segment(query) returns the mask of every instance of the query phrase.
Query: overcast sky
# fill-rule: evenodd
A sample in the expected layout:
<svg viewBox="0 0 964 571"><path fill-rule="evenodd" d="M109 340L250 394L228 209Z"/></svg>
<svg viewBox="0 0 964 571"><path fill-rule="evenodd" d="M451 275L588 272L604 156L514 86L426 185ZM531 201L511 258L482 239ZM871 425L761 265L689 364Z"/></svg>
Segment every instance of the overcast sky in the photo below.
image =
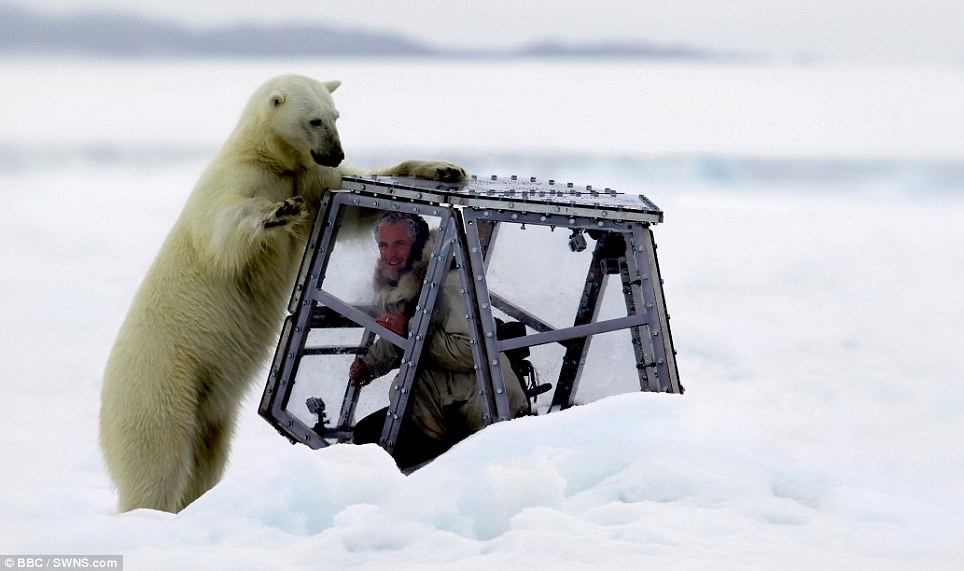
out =
<svg viewBox="0 0 964 571"><path fill-rule="evenodd" d="M393 31L445 46L513 46L539 40L584 41L611 39L686 45L718 50L766 53L780 57L807 56L860 61L914 63L930 61L964 65L964 0L742 0L734 2L719 0L482 0L471 2L444 0L273 0L184 0L160 2L153 0L0 0L4 4L16 4L49 12L70 13L92 9L109 9L201 26L252 22L257 23L308 22Z"/></svg>

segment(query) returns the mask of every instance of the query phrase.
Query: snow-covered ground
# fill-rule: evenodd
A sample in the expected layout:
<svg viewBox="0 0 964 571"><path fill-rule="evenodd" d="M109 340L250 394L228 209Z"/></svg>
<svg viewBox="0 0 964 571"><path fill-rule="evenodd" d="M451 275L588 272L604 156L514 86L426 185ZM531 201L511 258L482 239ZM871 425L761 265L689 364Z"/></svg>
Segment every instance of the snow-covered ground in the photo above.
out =
<svg viewBox="0 0 964 571"><path fill-rule="evenodd" d="M964 199L964 71L957 69L786 68L635 64L292 62L131 62L16 60L0 62L0 196L0 378L4 407L0 428L0 554L121 554L127 569L639 569L959 569L964 555ZM655 229L685 396L623 393L561 413L496 425L474 436L414 475L403 477L378 447L335 446L318 452L289 444L255 413L263 379L252 384L226 478L178 516L145 511L118 515L97 447L97 414L102 366L131 297L201 169L233 127L247 94L268 76L291 71L346 82L336 94L349 161L371 167L417 156L453 158L473 172L529 175L645 193L666 211L666 222ZM628 342L603 336L582 383L609 387L632 357Z"/></svg>

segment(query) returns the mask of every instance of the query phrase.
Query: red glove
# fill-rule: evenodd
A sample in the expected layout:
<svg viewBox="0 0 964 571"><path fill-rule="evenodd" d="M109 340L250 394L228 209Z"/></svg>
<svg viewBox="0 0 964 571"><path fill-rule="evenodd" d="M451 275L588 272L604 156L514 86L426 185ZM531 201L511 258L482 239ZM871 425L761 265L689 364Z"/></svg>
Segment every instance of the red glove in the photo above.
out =
<svg viewBox="0 0 964 571"><path fill-rule="evenodd" d="M367 366L363 360L357 357L349 368L349 378L353 386L364 386L371 382L371 374Z"/></svg>
<svg viewBox="0 0 964 571"><path fill-rule="evenodd" d="M385 313L377 318L376 322L402 336L405 336L405 330L407 326L407 320L403 313Z"/></svg>

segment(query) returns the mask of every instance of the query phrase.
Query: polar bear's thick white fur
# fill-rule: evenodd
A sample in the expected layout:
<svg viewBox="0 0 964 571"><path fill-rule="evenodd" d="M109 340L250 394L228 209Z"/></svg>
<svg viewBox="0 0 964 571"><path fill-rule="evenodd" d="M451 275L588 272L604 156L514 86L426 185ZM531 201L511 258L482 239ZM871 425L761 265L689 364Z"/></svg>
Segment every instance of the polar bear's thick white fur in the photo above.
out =
<svg viewBox="0 0 964 571"><path fill-rule="evenodd" d="M225 466L240 400L274 346L302 254L309 224L326 189L339 186L342 174L367 174L346 164L335 124L338 114L330 94L340 82L321 83L305 77L290 75L270 79L253 94L231 136L200 178L134 298L107 363L102 390L99 437L107 468L117 488L121 512L144 507L177 513L219 481ZM406 161L396 166L367 173L452 180L466 176L459 166L440 161Z"/></svg>

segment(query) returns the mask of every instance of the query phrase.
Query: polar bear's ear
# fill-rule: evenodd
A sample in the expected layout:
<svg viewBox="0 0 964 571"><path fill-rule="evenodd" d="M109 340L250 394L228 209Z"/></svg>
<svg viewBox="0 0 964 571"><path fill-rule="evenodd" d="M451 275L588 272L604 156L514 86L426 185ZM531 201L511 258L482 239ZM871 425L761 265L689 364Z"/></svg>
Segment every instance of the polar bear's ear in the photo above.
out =
<svg viewBox="0 0 964 571"><path fill-rule="evenodd" d="M321 83L328 91L330 93L334 92L341 84L341 81L337 80L329 81Z"/></svg>
<svg viewBox="0 0 964 571"><path fill-rule="evenodd" d="M286 93L279 91L273 91L270 97L270 102L273 107L277 107L285 103L286 99Z"/></svg>

